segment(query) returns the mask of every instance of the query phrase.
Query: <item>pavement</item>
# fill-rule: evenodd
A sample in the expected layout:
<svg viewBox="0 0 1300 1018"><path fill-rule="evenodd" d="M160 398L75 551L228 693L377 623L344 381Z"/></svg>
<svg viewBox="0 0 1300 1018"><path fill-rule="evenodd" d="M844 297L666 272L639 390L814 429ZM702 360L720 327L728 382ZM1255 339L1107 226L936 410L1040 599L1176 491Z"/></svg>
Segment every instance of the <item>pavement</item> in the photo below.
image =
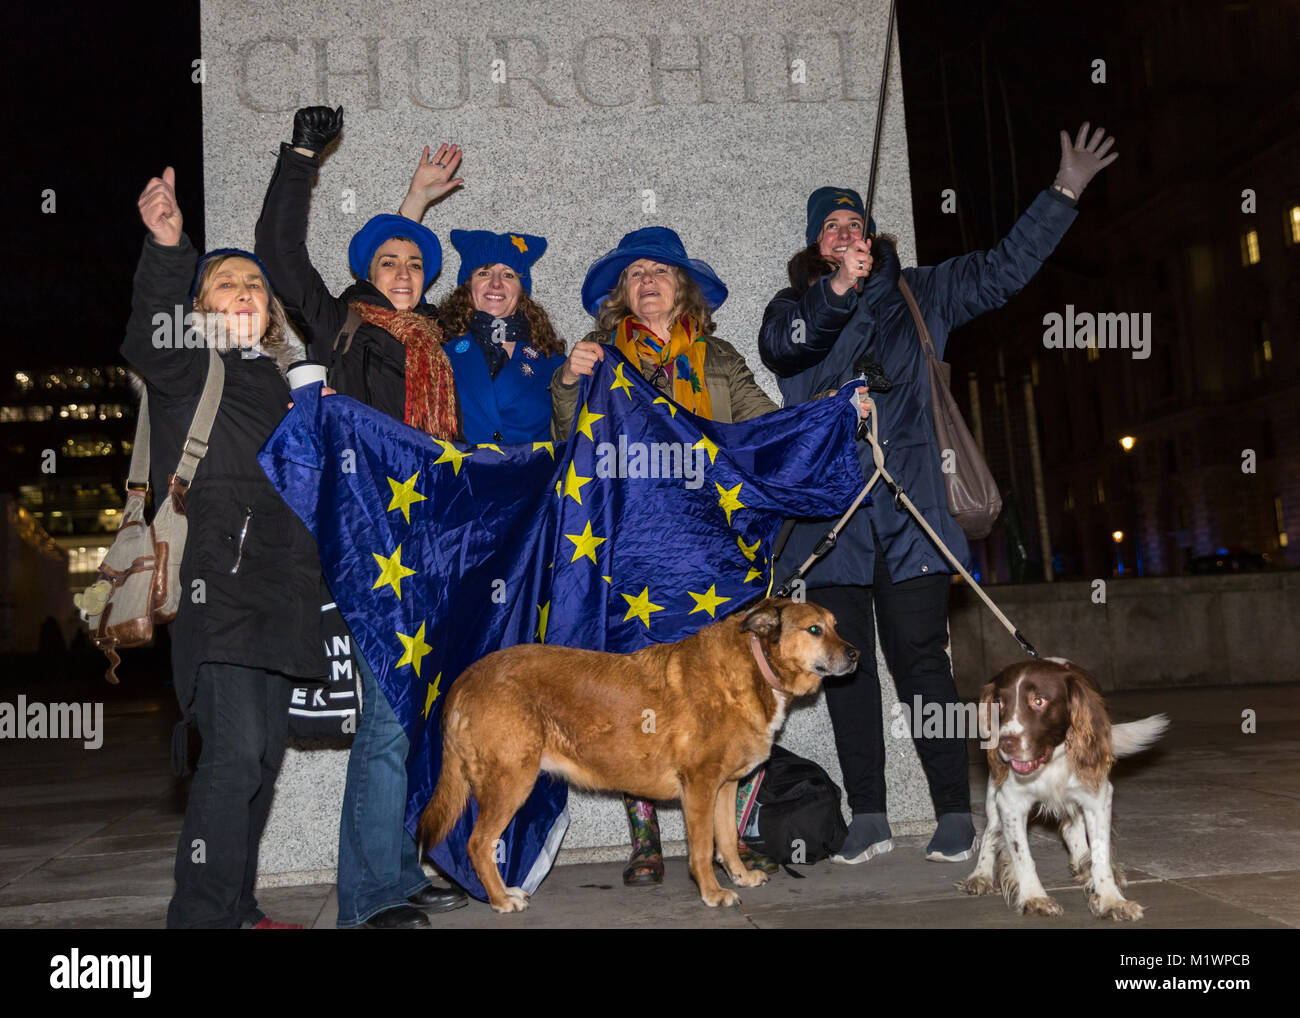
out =
<svg viewBox="0 0 1300 1018"><path fill-rule="evenodd" d="M1126 691L1108 697L1112 718L1121 722L1164 711L1173 727L1154 751L1118 763L1113 771L1116 856L1129 874L1127 896L1146 906L1146 928L1222 929L1300 927L1300 684ZM136 699L120 695L106 699L104 745L95 751L66 740L0 740L0 929L162 929L172 886L172 862L184 810L185 784L169 774L169 738L176 707L166 695ZM683 858L669 859L663 885L631 889L621 886L621 863L556 866L523 913L501 917L479 902L433 919L434 928L1025 928L1120 928L1094 918L1068 875L1065 850L1053 825L1032 828L1032 851L1044 884L1066 910L1060 918L1021 919L997 897L970 898L952 887L974 864L937 864L922 858L926 837L897 837L894 852L855 867L826 863L798 868L800 879L781 872L765 886L743 890L740 907L712 910L701 904ZM315 884L259 890L260 905L273 918L332 930L337 908L333 885ZM57 687L27 680L23 687L30 701L65 702L107 698L102 687ZM971 785L977 828L981 829L985 764L972 742ZM1243 732L1243 711L1253 711L1255 733Z"/></svg>

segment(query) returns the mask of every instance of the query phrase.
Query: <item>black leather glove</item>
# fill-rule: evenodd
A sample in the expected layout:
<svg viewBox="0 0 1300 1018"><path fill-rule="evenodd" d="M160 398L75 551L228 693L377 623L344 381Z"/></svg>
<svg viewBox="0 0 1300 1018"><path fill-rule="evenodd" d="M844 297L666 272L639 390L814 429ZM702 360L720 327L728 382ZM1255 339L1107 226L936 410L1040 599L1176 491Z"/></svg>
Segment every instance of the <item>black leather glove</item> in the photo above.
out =
<svg viewBox="0 0 1300 1018"><path fill-rule="evenodd" d="M298 109L295 113L292 140L292 147L307 149L319 155L339 134L343 125L343 109L340 105L336 111L320 105Z"/></svg>

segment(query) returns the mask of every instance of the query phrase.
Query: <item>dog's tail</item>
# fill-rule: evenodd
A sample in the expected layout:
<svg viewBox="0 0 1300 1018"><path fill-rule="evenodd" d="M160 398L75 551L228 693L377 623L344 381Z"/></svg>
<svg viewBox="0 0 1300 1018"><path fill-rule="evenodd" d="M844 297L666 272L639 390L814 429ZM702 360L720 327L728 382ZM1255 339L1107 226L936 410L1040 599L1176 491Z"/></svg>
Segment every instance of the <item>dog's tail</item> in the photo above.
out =
<svg viewBox="0 0 1300 1018"><path fill-rule="evenodd" d="M433 796L423 812L417 828L418 858L423 859L425 854L443 841L464 812L470 793L470 786L465 774L463 762L460 755L444 740L444 752L439 780Z"/></svg>
<svg viewBox="0 0 1300 1018"><path fill-rule="evenodd" d="M1138 721L1116 724L1112 726L1112 753L1117 758L1126 757L1146 750L1162 736L1171 723L1165 714L1157 714Z"/></svg>

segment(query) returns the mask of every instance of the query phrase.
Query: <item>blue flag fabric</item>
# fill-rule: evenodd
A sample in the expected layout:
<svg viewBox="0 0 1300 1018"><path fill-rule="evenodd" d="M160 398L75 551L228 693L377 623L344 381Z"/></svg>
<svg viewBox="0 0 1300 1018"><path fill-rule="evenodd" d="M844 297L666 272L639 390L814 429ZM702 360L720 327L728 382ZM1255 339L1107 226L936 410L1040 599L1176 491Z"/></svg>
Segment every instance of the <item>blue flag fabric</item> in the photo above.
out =
<svg viewBox="0 0 1300 1018"><path fill-rule="evenodd" d="M569 442L466 446L431 437L345 396L320 397L318 387L297 391L295 405L262 450L260 461L272 483L315 536L330 591L410 741L406 827L412 832L436 785L441 761L441 709L449 687L467 666L493 650L533 641L617 652L678 640L768 593L772 542L784 515L827 517L843 511L865 483L854 447L855 415L846 393L731 426L701 419L663 397L615 350L608 348L593 377L583 380ZM502 837L501 867L506 884L534 891L549 870L567 825L565 784L544 774ZM432 858L475 897L486 898L464 850L478 810L472 799L468 810Z"/></svg>

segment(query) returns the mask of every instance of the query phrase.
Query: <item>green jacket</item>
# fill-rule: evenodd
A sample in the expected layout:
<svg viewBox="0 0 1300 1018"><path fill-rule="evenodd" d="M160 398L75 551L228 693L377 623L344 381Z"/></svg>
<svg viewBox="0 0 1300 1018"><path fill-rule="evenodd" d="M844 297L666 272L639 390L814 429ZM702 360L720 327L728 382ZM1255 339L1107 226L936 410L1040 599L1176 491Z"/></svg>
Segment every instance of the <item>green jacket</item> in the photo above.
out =
<svg viewBox="0 0 1300 1018"><path fill-rule="evenodd" d="M706 351L704 365L704 374L712 405L712 420L723 423L731 423L748 420L773 411L779 408L757 383L743 357L728 342L713 336L705 336ZM554 373L550 385L552 401L552 439L557 442L567 440L575 416L579 382L567 387L562 383L563 368L562 364ZM654 384L668 399L672 396L667 376L659 372ZM613 338L611 333L591 332L583 340L610 344Z"/></svg>

